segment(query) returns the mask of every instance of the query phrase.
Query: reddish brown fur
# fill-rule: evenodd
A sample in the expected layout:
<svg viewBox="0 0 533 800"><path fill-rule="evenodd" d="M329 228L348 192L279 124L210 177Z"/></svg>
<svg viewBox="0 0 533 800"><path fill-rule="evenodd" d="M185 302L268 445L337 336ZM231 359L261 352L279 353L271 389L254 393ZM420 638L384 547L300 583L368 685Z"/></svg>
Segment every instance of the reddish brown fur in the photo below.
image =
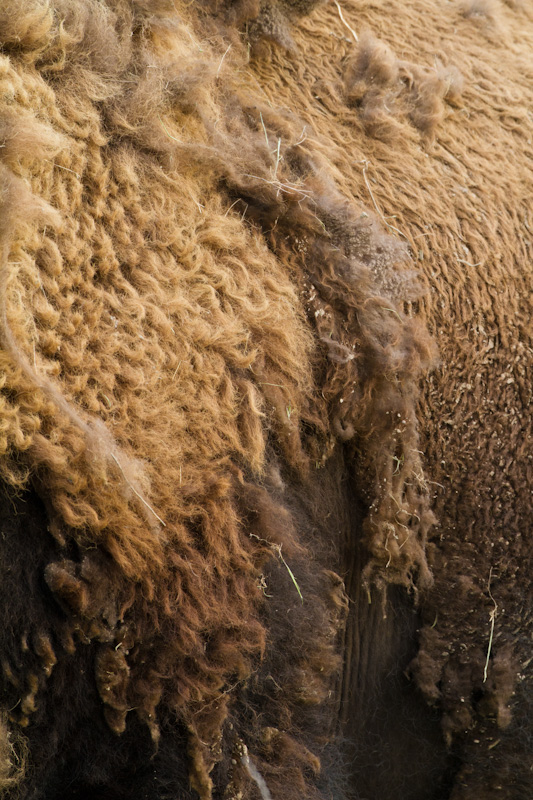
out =
<svg viewBox="0 0 533 800"><path fill-rule="evenodd" d="M525 564L531 498L530 427L530 253L528 210L533 156L528 118L531 73L518 32L532 38L529 12L472 3L443 10L432 0L393 16L385 3L342 2L343 14L362 33L356 46L334 5L311 2L133 2L8 1L0 11L1 313L0 469L4 482L18 490L33 486L45 502L50 531L32 562L33 603L43 591L48 605L8 641L1 690L12 728L28 726L32 770L48 776L50 798L69 763L48 767L62 750L40 751L52 705L74 664L82 663L88 709L99 695L108 728L133 747L148 732L164 766L171 750L200 798L257 796L256 768L274 797L329 797L319 772L339 719L350 737L358 735L350 716L374 732L368 703L352 696L356 685L371 698L383 691L362 671L359 647L364 638L368 662L389 663L379 644L406 660L425 698L439 707L444 735L463 765L452 797L463 799L488 768L494 787L503 768L493 742L519 742L512 705L519 672L531 691L525 643L531 613ZM385 589L392 583L417 594L424 624L417 654L402 646L375 614L395 608ZM107 785L112 766L98 774L96 754L85 765L87 785ZM424 322L439 341L441 365L419 396L419 380L436 361L436 350ZM346 617L342 577L358 609ZM431 43L421 49L428 31L439 31L439 61ZM90 741L106 740L95 718ZM428 544L436 513L441 537ZM353 639L367 618L371 636ZM8 729L1 728L0 745L9 753ZM348 658L339 679L339 643ZM496 164L487 157L487 142L498 150ZM0 774L8 787L17 765ZM482 11L491 25L472 27Z"/></svg>

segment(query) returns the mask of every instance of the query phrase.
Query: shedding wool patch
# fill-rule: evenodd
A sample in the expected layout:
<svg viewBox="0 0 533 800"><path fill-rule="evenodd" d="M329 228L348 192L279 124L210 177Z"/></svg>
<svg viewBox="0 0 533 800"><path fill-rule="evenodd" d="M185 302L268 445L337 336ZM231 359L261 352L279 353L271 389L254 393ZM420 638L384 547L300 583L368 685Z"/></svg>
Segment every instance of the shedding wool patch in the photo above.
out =
<svg viewBox="0 0 533 800"><path fill-rule="evenodd" d="M392 232L408 244L427 290L417 306L439 345L440 365L425 382L418 414L427 485L438 524L427 550L434 581L421 600L424 624L412 673L429 702L442 710L445 739L459 748L465 763L457 778L453 797L527 797L531 792L531 774L526 766L515 769L520 752L525 766L531 734L523 698L530 696L533 678L529 644L533 622L531 523L533 479L532 446L533 281L532 276L533 127L531 113L533 98L533 12L525 2L407 3L395 12L385 0L369 3L344 0L341 4L344 18L359 36L356 44L332 3L319 8L292 31L296 51L274 52L253 69L268 100L297 110L309 130L320 130L325 152L336 168L336 184L344 195L370 204Z"/></svg>

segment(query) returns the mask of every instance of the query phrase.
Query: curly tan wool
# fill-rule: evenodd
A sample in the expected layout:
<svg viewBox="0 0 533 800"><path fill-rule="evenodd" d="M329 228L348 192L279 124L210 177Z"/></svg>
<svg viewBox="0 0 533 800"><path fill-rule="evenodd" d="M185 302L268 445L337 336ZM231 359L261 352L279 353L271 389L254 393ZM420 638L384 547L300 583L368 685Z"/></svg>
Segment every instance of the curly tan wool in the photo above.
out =
<svg viewBox="0 0 533 800"><path fill-rule="evenodd" d="M232 710L240 689L268 653L266 564L277 560L295 570L294 593L314 570L309 544L277 490L285 482L304 485L343 442L354 492L367 511L362 536L369 555L361 578L366 589L397 584L416 591L426 623L412 671L427 699L440 704L446 738L473 731L465 747L473 749L453 798L486 796L474 742L496 741L495 729L510 724L509 703L518 678L528 681L525 638L532 613L513 585L530 586L531 442L531 261L533 16L521 3L421 3L393 12L385 0L344 0L341 6L311 2L79 0L7 0L0 11L1 461L2 478L18 490L32 482L47 505L51 532L66 556L45 565L45 582L66 613L60 631L35 630L31 642L42 669L17 675L3 662L4 681L16 687L21 701L11 713L12 725L28 725L60 654L74 652L81 642L100 642L94 673L109 727L121 734L129 714L137 714L158 741L160 707L171 708L187 729L191 783L203 800L214 797L213 768L231 748L253 767L233 770L225 797L253 796L254 769L274 797L322 797L315 783L322 730L306 736L291 727L295 706L321 704L334 686L345 603L339 578L321 570L300 622L303 647L293 650L288 683L277 698L278 728L253 720L254 736L239 730ZM420 378L437 359L426 325L438 342L440 364L419 393ZM504 764L497 750L488 762L500 781ZM490 725L475 706L476 692L482 692Z"/></svg>

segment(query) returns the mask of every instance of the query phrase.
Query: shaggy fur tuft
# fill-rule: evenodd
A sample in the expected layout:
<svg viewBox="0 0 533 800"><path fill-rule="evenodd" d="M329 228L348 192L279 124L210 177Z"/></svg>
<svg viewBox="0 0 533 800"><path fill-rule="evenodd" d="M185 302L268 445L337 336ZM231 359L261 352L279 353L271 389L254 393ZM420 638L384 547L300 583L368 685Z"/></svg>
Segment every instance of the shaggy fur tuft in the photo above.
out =
<svg viewBox="0 0 533 800"><path fill-rule="evenodd" d="M444 101L458 104L462 89L462 78L456 67L445 67L437 60L433 69L425 69L415 64L398 60L388 46L378 41L366 31L360 39L356 55L348 61L344 81L346 102L357 109L366 133L384 141L391 141L406 135L412 138L404 122L410 123L425 139L432 139L445 115Z"/></svg>
<svg viewBox="0 0 533 800"><path fill-rule="evenodd" d="M23 780L25 771L26 749L24 740L20 734L14 734L10 731L5 719L5 715L0 716L0 792L3 793L16 787Z"/></svg>

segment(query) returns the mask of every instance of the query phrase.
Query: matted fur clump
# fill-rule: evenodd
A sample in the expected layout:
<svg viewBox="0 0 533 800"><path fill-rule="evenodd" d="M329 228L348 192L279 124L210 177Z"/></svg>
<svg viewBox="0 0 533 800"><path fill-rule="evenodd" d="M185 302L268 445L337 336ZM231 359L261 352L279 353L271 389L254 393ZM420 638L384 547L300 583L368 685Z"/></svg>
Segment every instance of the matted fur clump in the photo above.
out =
<svg viewBox="0 0 533 800"><path fill-rule="evenodd" d="M431 519L419 454L415 414L417 380L434 355L424 328L403 314L401 302L421 292L412 275L399 269L408 252L366 211L348 202L336 188L330 165L297 116L256 99L252 84L238 78L246 63L246 48L223 39L235 21L221 13L210 19L187 3L68 1L4 4L0 13L1 163L1 474L17 491L32 484L45 503L50 534L56 539L33 568L56 605L53 615L22 621L21 639L2 662L5 702L13 724L38 730L47 713L42 700L66 659L79 659L90 643L95 654L89 666L110 730L127 736L135 714L157 744L170 715L175 715L186 743L190 784L202 798L239 795L265 780L273 795L319 797L320 752L331 738L315 710L328 699L339 662L335 646L345 604L340 577L325 570L320 543L312 553L308 531L283 500L283 482L303 483L327 464L338 440L350 443L359 496L367 509L368 580L424 585L430 582L424 548ZM276 592L294 609L295 621L274 640ZM31 754L36 775L47 759ZM279 13L292 18L291 4L279 2Z"/></svg>

